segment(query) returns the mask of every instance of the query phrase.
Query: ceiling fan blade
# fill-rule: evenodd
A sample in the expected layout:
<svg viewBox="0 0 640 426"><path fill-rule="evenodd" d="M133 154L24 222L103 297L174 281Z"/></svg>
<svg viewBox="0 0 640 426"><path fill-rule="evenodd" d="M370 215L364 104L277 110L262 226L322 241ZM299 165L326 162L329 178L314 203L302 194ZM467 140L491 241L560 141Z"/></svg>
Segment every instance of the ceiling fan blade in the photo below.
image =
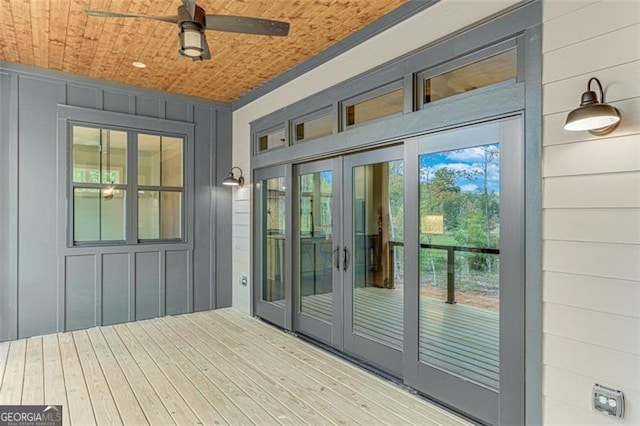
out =
<svg viewBox="0 0 640 426"><path fill-rule="evenodd" d="M184 6L189 13L191 17L192 21L195 17L196 5L196 0L182 0Z"/></svg>
<svg viewBox="0 0 640 426"><path fill-rule="evenodd" d="M243 16L221 15L206 15L206 29L219 31L274 36L288 36L290 24L286 22L257 18Z"/></svg>
<svg viewBox="0 0 640 426"><path fill-rule="evenodd" d="M206 37L207 36L203 34L204 37L203 38L204 44L203 49L204 47L203 53L201 57L202 60L209 60L211 59L211 55L208 43Z"/></svg>
<svg viewBox="0 0 640 426"><path fill-rule="evenodd" d="M105 11L85 10L85 13L90 16L101 17L127 18L142 18L152 20L174 23L178 22L178 16L152 16L144 15L130 14L111 12Z"/></svg>

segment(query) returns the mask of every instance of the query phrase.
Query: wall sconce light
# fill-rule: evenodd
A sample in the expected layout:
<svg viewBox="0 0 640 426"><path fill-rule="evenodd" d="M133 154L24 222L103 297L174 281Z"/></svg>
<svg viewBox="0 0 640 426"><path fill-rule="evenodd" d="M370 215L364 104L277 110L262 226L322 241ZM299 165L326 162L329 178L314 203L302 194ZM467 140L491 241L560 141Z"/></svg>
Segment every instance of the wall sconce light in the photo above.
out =
<svg viewBox="0 0 640 426"><path fill-rule="evenodd" d="M242 170L238 167L232 167L227 177L223 180L222 184L228 186L238 186L242 187L244 183L244 179ZM238 178L235 178L234 173L235 169L239 170L240 174Z"/></svg>
<svg viewBox="0 0 640 426"><path fill-rule="evenodd" d="M598 136L606 135L616 129L620 123L621 119L619 111L614 107L604 102L604 95L602 86L600 82L597 78L593 77L588 80L588 90L582 94L580 106L569 113L567 117L564 129L570 131L587 131L592 134ZM590 89L593 80L598 84L600 95L600 101L595 92Z"/></svg>

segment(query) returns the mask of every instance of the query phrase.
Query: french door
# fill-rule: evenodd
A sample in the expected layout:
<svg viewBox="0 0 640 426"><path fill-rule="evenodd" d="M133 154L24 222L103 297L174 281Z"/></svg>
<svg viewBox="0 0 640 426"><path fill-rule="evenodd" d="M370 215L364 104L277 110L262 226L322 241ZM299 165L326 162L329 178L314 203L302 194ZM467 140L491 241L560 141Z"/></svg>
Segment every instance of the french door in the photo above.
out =
<svg viewBox="0 0 640 426"><path fill-rule="evenodd" d="M294 328L298 331L366 361L398 377L402 377L403 309L402 273L401 252L394 245L403 238L403 148L399 146L301 165L296 168L294 230L295 271L294 276Z"/></svg>
<svg viewBox="0 0 640 426"><path fill-rule="evenodd" d="M259 234L255 270L260 280L254 299L255 314L280 326L314 338L403 380L407 385L474 418L490 424L519 424L524 417L524 158L521 116L460 127L407 140L400 145L292 166L280 166L256 172L256 229Z"/></svg>

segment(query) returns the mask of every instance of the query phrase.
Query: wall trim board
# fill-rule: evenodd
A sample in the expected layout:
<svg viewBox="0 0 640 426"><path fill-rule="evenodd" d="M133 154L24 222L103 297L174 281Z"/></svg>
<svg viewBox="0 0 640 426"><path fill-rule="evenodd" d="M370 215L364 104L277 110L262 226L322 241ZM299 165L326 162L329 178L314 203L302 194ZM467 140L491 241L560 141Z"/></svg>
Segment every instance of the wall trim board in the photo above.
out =
<svg viewBox="0 0 640 426"><path fill-rule="evenodd" d="M63 82L89 86L93 88L108 89L136 96L150 96L158 98L162 101L175 101L189 103L200 106L222 110L232 110L232 104L230 103L210 100L196 97L183 95L119 83L111 81L76 75L65 72L39 68L32 66L5 61L0 61L0 71L15 72L21 75L51 80L57 83ZM135 104L134 111L129 111L135 114ZM97 109L104 109L98 106Z"/></svg>
<svg viewBox="0 0 640 426"><path fill-rule="evenodd" d="M526 84L525 89L525 164L525 235L526 247L525 272L525 338L525 424L543 424L543 404L542 400L543 388L542 378L543 364L543 299L542 242L543 238L542 159L542 23L526 30L524 35L527 39L524 48L527 59L524 71ZM539 11L540 21L542 20L542 7Z"/></svg>
<svg viewBox="0 0 640 426"><path fill-rule="evenodd" d="M299 64L293 68L279 75L249 92L232 102L232 110L237 110L281 86L297 78L324 63L346 52L352 48L394 26L439 2L441 0L412 0L392 11L379 19Z"/></svg>
<svg viewBox="0 0 640 426"><path fill-rule="evenodd" d="M6 227L2 244L7 269L0 274L0 341L7 340L14 340L18 338L18 299L19 295L18 288L19 271L18 262L18 226L19 222L18 209L19 144L18 88L19 82L17 75L0 72L0 110L2 114L0 120L1 126L6 126L5 131L8 138L8 144L2 151L7 154L5 159L7 167L6 171L8 180L4 192L7 202L7 216L0 225Z"/></svg>

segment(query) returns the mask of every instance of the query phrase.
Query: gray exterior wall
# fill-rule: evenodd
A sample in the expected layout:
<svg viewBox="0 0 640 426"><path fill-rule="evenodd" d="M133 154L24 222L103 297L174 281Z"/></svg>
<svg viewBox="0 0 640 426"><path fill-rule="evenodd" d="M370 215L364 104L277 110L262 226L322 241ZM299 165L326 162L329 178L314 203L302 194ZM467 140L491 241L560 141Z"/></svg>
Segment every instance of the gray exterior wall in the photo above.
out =
<svg viewBox="0 0 640 426"><path fill-rule="evenodd" d="M4 184L0 186L0 341L152 317L231 306L231 267L230 243L231 239L231 192L220 185L231 165L231 105L124 86L0 62L0 178ZM193 225L185 243L64 249L67 235L65 213L66 200L65 169L57 159L66 157L66 141L58 141L59 134L57 111L60 105L81 107L85 113L115 112L131 121L132 127L148 118L191 124L193 131L190 149L193 154L186 173L193 173L192 200L186 208Z"/></svg>

